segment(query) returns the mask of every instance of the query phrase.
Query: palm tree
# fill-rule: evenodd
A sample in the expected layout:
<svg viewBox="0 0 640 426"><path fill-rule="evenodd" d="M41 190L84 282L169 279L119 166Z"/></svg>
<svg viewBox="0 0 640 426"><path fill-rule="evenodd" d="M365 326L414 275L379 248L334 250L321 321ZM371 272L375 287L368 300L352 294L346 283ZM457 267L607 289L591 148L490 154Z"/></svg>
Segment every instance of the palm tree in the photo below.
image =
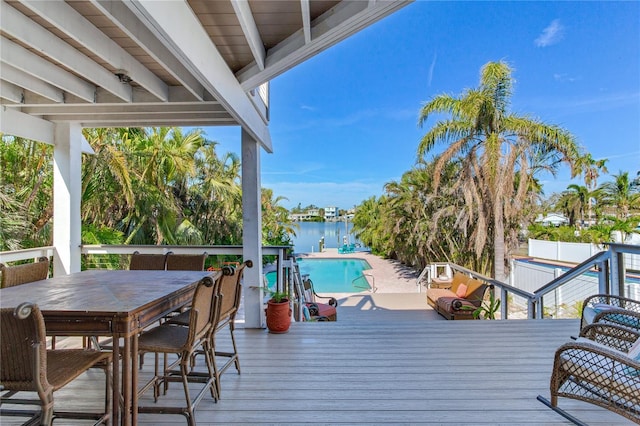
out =
<svg viewBox="0 0 640 426"><path fill-rule="evenodd" d="M602 195L604 204L615 210L615 216L619 219L626 220L631 212L636 212L640 211L640 188L636 186L634 181L629 178L629 173L620 171L617 175L613 175L614 180L609 182L602 184L599 190Z"/></svg>
<svg viewBox="0 0 640 426"><path fill-rule="evenodd" d="M529 198L528 193L531 188L531 160L540 156L550 158L548 166L556 167L559 162L566 162L572 166L572 175L575 175L574 165L581 153L572 135L558 126L546 124L538 120L510 113L509 107L513 84L512 69L506 62L489 62L481 68L479 88L468 89L457 98L447 94L436 95L421 108L418 125L423 126L432 114L446 113L450 118L436 122L420 141L418 155L420 159L438 143L443 143L448 145L435 163L433 191L438 192L440 172L449 161L458 158L463 162L460 180L464 181L466 208L473 212L477 222L476 255L480 256L484 248L490 241L493 246L493 275L498 279L504 279L508 251L505 242L506 224L515 222L523 203ZM515 177L518 172L519 176L516 186Z"/></svg>
<svg viewBox="0 0 640 426"><path fill-rule="evenodd" d="M597 186L597 180L601 173L599 172L608 173L606 166L607 159L603 159L595 160L590 153L587 153L581 157L578 163L578 168L582 168L584 173L584 182L589 192L594 193ZM591 196L588 200L588 211L587 220L589 224L592 224L592 215L593 199Z"/></svg>
<svg viewBox="0 0 640 426"><path fill-rule="evenodd" d="M588 208L589 202L593 196L587 187L575 184L571 184L567 188L561 195L556 206L569 218L569 224L574 227L579 220L582 224L584 221L584 213Z"/></svg>

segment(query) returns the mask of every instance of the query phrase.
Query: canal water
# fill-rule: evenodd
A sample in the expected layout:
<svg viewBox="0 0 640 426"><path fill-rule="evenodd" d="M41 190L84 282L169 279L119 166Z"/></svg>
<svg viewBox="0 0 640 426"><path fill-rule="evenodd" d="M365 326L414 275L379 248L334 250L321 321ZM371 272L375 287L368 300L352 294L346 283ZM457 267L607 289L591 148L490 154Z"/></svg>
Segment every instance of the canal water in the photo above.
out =
<svg viewBox="0 0 640 426"><path fill-rule="evenodd" d="M295 229L296 235L292 238L294 246L294 251L297 253L319 252L319 242L324 236L324 248L338 248L343 246L343 244L356 244L357 249L361 249L363 245L352 233L353 224L349 222L296 222L297 228Z"/></svg>

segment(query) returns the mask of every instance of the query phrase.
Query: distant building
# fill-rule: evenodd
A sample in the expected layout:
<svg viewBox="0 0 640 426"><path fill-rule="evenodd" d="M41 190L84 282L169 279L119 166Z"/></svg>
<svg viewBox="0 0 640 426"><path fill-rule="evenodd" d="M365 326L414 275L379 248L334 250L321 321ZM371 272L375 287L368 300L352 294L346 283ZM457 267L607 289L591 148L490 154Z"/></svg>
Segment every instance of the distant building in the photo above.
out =
<svg viewBox="0 0 640 426"><path fill-rule="evenodd" d="M569 219L565 216L561 214L557 213L550 213L545 216L539 215L538 216L535 221L536 223L540 223L547 226L549 225L556 226L566 225L569 224Z"/></svg>
<svg viewBox="0 0 640 426"><path fill-rule="evenodd" d="M328 221L334 220L338 217L339 213L339 211L338 207L332 206L328 207L324 207L324 216L325 220L330 220Z"/></svg>
<svg viewBox="0 0 640 426"><path fill-rule="evenodd" d="M320 214L320 213L319 209L315 208L313 209L311 209L307 210L307 215L312 216L319 216Z"/></svg>

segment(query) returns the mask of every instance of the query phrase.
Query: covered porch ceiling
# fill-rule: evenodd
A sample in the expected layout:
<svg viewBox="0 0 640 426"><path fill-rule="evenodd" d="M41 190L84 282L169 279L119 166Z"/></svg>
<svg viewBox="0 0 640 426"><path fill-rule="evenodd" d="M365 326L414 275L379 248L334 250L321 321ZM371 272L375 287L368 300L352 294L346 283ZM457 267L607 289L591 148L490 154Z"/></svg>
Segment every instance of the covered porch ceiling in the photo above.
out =
<svg viewBox="0 0 640 426"><path fill-rule="evenodd" d="M76 1L16 0L0 0L0 131L7 134L52 143L54 123L73 122L83 127L215 126L224 125L239 125L269 152L273 149L269 132L268 83L271 79L406 5L412 0L165 0L80 0Z"/></svg>

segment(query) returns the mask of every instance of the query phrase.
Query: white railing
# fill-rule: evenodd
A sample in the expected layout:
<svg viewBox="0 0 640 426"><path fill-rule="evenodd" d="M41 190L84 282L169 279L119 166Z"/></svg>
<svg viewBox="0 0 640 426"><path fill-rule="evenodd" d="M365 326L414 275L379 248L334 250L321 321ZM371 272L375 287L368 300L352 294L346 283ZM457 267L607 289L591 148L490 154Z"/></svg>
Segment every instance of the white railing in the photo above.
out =
<svg viewBox="0 0 640 426"><path fill-rule="evenodd" d="M24 260L36 259L40 257L47 257L51 258L53 256L55 248L52 246L47 246L45 247L41 247L11 251L0 252L0 263L4 263L13 262Z"/></svg>

